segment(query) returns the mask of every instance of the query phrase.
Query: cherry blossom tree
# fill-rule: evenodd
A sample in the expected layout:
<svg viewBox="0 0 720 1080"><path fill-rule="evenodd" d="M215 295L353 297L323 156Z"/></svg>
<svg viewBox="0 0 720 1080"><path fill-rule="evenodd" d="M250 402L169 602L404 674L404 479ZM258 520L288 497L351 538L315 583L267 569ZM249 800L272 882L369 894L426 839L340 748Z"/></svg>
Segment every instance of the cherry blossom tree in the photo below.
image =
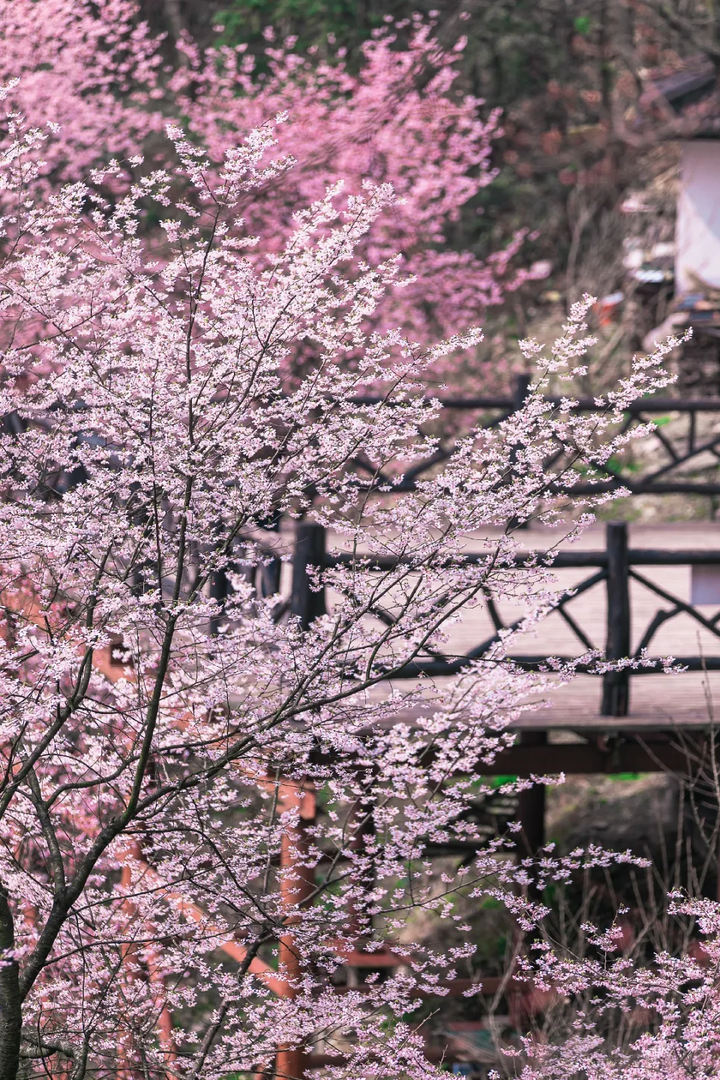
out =
<svg viewBox="0 0 720 1080"><path fill-rule="evenodd" d="M521 230L508 248L484 262L469 250L454 250L447 239L461 214L496 176L490 161L493 141L500 132L498 109L484 114L484 102L460 91L458 65L464 41L451 50L441 48L433 35L434 25L416 16L404 49L395 47L400 32L393 24L363 47L363 64L355 75L348 70L341 48L330 63L297 54L291 47L269 44L264 57L269 71L258 85L255 74L256 61L242 46L201 52L185 40L187 62L173 75L172 90L178 112L187 118L188 129L215 157L221 157L229 131L239 136L282 113L291 119L280 135L282 149L300 163L273 199L273 223L283 236L296 206L320 198L329 180L342 179L350 191L359 191L365 178L391 183L399 199L393 210L369 231L366 252L371 261L402 253L406 272L414 278L407 288L392 294L392 304L381 309L387 325L402 324L423 341L451 332L457 324L470 322L529 277L509 269L525 235ZM259 229L267 223L267 201L261 198L252 209L253 219Z"/></svg>
<svg viewBox="0 0 720 1080"><path fill-rule="evenodd" d="M38 177L46 188L87 177L89 170L111 157L123 157L134 153L153 132L163 132L163 118L157 108L148 107L158 97L162 60L158 42L137 15L137 7L127 0L102 0L98 3L64 1L3 5L0 15L0 81L4 86L17 79L10 100L33 124L44 125L48 120L59 126L56 139L44 146L44 166Z"/></svg>
<svg viewBox="0 0 720 1080"><path fill-rule="evenodd" d="M278 133L282 153L295 158L299 167L256 188L244 211L251 228L282 245L290 234L295 208L321 198L327 186L342 179L348 192L360 194L365 179L392 184L398 198L391 211L373 223L361 244L362 255L372 263L402 254L406 276L414 278L403 290L391 289L373 317L378 329L399 325L425 344L479 318L533 274L515 266L525 233L521 230L506 248L484 259L451 241L461 215L473 214L479 192L495 179L490 150L500 130L498 112L462 90L458 72L464 42L442 49L434 35L434 22L416 19L408 26L391 24L364 47L359 71L350 71L340 47L330 61L298 53L292 40L275 43L270 29L262 71L243 45L200 49L186 36L176 46L182 62L170 67L162 44L139 19L135 0L60 2L53 0L18 0L0 10L0 83L19 78L12 102L36 126L50 119L61 126L38 175L46 191L61 182L87 179L90 170L112 158L129 159L143 146L147 161L162 167L169 163L167 144L161 136L166 120L173 117L219 166L229 139L240 140L281 113L291 120ZM428 379L451 378L454 366L448 357ZM496 367L480 374L487 393L490 381L501 381L505 374ZM122 176L108 180L110 196L119 197Z"/></svg>
<svg viewBox="0 0 720 1080"><path fill-rule="evenodd" d="M349 951L390 949L413 911L426 908L457 922L453 895L506 894L528 879L505 838L483 845L462 812L482 792L481 769L512 737L507 725L566 671L524 673L506 657L512 633L446 680L393 680L446 646L454 623L489 592L513 596L526 605L530 625L547 611L555 595L550 566L517 564L513 526L534 516L556 525L567 511L576 477L584 482L635 433L613 434L628 401L663 384L662 351L635 363L632 374L592 418L544 401L548 381L576 376L588 344L580 304L551 352L525 344L538 375L524 407L497 428L473 430L448 460L403 494L395 487L410 463L435 461L436 442L425 433L441 406L423 395L423 372L443 357L474 346L482 335L474 328L427 347L392 330L366 330L386 291L403 283L397 259L369 263L355 253L383 214L394 214L398 196L383 182L345 195L336 184L295 214L283 244L250 231L243 214L257 192L282 181L291 167L267 124L213 162L175 126L169 130L177 167L143 172L137 157L34 198L47 136L13 116L0 176L6 207L0 278L2 331L0 560L1 620L0 1076L223 1076L275 1066L277 1075L298 1076L298 1051L321 1042L339 1047L334 1076L435 1076L418 1035L403 1018L422 993L438 992L472 944L439 955L406 945L407 960L390 980L339 993L331 982ZM292 536L277 521L323 524L334 556L308 576L318 601L312 622L295 613L273 559L288 561ZM445 838L479 842L476 860L455 875L434 875L427 845ZM285 360L307 342L313 362L289 379ZM370 383L382 386L379 402L362 405L357 392ZM160 220L161 239L146 243L145 219Z"/></svg>

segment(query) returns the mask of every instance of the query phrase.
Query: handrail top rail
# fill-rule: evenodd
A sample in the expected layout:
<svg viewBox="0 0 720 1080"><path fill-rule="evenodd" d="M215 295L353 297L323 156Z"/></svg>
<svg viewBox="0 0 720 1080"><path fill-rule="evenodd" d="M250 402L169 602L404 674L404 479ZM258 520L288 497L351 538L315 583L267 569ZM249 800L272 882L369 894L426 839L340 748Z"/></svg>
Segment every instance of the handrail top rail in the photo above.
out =
<svg viewBox="0 0 720 1080"><path fill-rule="evenodd" d="M627 554L628 565L646 566L720 565L720 550L690 549L684 550L645 549L629 548ZM608 567L608 554L605 550L561 551L555 553L540 550L517 554L513 560L515 566L537 564L559 569L595 567L604 568ZM359 563L366 569L387 570L404 565L413 566L413 559L405 556L380 555L372 553L337 552L326 554L321 565L325 568L331 568ZM492 557L492 552L468 552L458 557L466 563L478 563Z"/></svg>

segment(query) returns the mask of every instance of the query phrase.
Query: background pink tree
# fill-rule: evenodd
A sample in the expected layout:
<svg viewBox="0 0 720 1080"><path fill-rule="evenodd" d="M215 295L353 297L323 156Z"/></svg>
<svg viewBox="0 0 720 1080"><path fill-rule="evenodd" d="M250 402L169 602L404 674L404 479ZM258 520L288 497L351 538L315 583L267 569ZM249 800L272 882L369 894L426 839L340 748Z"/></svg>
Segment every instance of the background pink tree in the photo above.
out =
<svg viewBox="0 0 720 1080"><path fill-rule="evenodd" d="M369 263L401 255L407 286L391 290L373 318L379 328L401 326L425 344L479 318L531 275L514 266L525 234L520 230L507 248L484 259L451 239L461 214L473 213L477 194L493 180L492 143L500 131L498 112L463 90L458 68L464 41L450 49L439 46L432 21L392 24L363 47L362 63L351 71L340 48L330 60L296 53L293 40L275 44L270 30L262 71L243 45L200 49L187 37L178 40L179 63L169 64L161 42L140 19L134 0L57 4L49 0L18 0L0 13L0 81L20 78L11 99L32 124L59 123L55 140L44 149L45 164L40 175L46 191L63 181L85 179L91 168L144 151L148 162L162 166L169 162L167 144L161 137L165 121L175 118L219 166L229 140L240 140L281 113L290 121L277 132L281 152L296 159L299 167L254 190L243 211L251 228L282 244L290 232L295 208L321 198L326 188L341 179L349 193L359 193L365 180L391 183L399 198L389 213L373 224L360 250ZM507 378L506 368L486 364L475 372L464 363L461 378L476 377L484 389ZM457 378L452 361L426 374L430 381ZM119 176L108 191L119 196Z"/></svg>

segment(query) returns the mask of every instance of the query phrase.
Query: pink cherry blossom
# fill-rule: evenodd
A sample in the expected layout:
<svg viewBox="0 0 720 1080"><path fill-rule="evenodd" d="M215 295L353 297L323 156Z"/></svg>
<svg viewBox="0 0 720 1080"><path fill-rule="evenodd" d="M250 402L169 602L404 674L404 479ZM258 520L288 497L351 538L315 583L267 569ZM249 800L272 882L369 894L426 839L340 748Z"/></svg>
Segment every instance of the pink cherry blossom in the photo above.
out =
<svg viewBox="0 0 720 1080"><path fill-rule="evenodd" d="M398 326L425 345L483 317L486 310L536 272L515 266L525 233L521 230L507 248L483 259L448 242L457 219L495 175L491 160L493 141L500 132L500 113L459 89L457 50L442 50L429 25L416 18L406 48L398 49L392 27L385 27L365 48L361 70L352 74L340 52L328 63L298 53L292 44L268 43L265 59L268 70L258 77L252 56L241 46L209 48L202 54L190 39L178 43L185 63L170 71L158 42L139 18L135 0L14 0L0 10L0 83L19 80L12 93L12 104L38 129L52 122L55 136L45 143L39 181L46 191L65 181L87 180L91 170L115 159L131 163L135 177L170 161L167 144L160 136L167 120L176 120L218 166L230 141L241 143L253 131L287 118L277 130L278 154L296 160L297 168L255 188L242 209L250 230L281 246L292 232L295 209L323 198L325 191L341 180L349 194L360 194L365 181L391 184L398 197L389 212L377 219L359 243L358 254L371 265L392 257L400 259L401 277L375 312L373 326L383 331ZM484 389L505 379L507 371L477 366L450 354L424 378L431 382L475 379ZM126 177L117 172L105 180L112 198L122 196Z"/></svg>

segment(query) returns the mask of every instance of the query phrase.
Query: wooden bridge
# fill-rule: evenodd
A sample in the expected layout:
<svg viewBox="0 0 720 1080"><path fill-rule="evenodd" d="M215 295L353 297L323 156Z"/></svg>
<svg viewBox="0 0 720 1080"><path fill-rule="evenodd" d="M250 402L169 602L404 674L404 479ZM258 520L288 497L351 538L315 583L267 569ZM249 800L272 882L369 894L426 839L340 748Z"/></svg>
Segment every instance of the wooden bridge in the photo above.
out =
<svg viewBox="0 0 720 1080"><path fill-rule="evenodd" d="M646 666L602 675L583 673L522 715L516 726L518 740L485 771L498 775L647 772L665 770L681 774L691 773L709 746L707 736L715 724L713 692L720 675L720 523L697 523L629 526L618 522L594 525L572 544L560 544L554 565L558 586L565 591L559 606L535 631L524 634L508 653L524 666L535 669L549 657L576 658L593 649L609 659L645 655L654 662ZM493 597L493 603L471 609L451 631L442 656L420 660L393 678L416 678L421 672L439 682L461 669L470 657L480 655L501 629L511 626L524 612L502 597ZM307 565L330 566L347 560L318 525L299 523L293 569L292 610L307 624L325 604L322 596L309 588ZM522 798L520 812L529 845L537 850L544 840L544 788L538 785ZM558 532L536 527L522 533L524 549L531 553L558 546ZM683 671L666 673L662 664L670 656Z"/></svg>

